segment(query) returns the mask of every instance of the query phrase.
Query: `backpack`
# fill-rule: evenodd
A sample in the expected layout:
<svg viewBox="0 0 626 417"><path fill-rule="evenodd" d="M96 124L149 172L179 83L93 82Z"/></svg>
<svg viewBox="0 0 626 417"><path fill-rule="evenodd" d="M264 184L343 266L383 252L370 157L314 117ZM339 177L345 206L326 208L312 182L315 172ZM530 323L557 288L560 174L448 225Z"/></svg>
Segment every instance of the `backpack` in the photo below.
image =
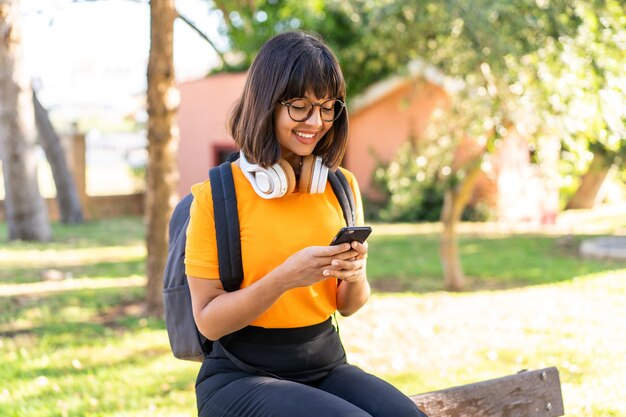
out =
<svg viewBox="0 0 626 417"><path fill-rule="evenodd" d="M169 223L169 238L168 255L164 272L163 289L165 322L172 351L176 358L187 360L202 361L207 354L211 352L213 342L205 338L199 331L194 320L184 261L185 257L186 232L193 195L188 193L175 207ZM236 158L234 153L228 161L210 169L209 174L212 190L220 279L225 290L230 292L239 289L243 278L243 274L237 205L233 176L230 163ZM335 172L329 171L328 179L342 209L346 225L353 226L356 221L355 203L353 193L343 173L338 168Z"/></svg>

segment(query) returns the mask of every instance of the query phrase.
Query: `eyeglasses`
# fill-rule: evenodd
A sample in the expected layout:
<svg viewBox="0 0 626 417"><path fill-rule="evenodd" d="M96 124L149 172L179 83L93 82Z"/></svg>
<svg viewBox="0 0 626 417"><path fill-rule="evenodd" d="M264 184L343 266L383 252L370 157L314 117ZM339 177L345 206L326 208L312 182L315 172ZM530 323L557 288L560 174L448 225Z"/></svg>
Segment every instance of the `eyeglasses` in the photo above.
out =
<svg viewBox="0 0 626 417"><path fill-rule="evenodd" d="M303 98L295 98L290 100L280 102L283 106L287 106L289 115L292 120L296 122L302 122L309 119L312 115L315 107L319 106L321 119L326 122L333 122L340 116L345 106L345 103L338 99L329 99L319 103L312 103L309 99Z"/></svg>

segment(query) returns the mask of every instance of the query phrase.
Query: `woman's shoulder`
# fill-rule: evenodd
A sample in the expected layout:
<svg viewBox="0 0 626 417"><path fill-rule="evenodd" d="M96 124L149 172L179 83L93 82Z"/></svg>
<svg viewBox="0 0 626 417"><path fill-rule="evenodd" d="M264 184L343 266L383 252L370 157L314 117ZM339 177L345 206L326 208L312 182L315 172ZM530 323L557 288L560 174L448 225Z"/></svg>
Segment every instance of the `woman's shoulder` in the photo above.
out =
<svg viewBox="0 0 626 417"><path fill-rule="evenodd" d="M210 180L208 178L202 182L197 183L191 186L191 192L195 200L204 203L208 203L212 204L212 192Z"/></svg>
<svg viewBox="0 0 626 417"><path fill-rule="evenodd" d="M195 184L191 188L191 192L195 199L208 203L212 203L212 186L209 177L203 181ZM242 187L238 184L245 178L239 167L237 163L231 163L231 167L235 184L235 190L237 191Z"/></svg>

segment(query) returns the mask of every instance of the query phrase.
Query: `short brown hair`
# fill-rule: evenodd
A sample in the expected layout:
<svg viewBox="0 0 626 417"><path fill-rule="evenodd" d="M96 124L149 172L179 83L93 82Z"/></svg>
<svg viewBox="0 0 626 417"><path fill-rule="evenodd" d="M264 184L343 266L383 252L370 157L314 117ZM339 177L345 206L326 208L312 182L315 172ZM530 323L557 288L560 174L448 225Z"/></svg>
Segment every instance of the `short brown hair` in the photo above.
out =
<svg viewBox="0 0 626 417"><path fill-rule="evenodd" d="M280 146L276 138L273 113L278 102L304 96L310 91L318 97L330 97L339 99L345 102L346 89L343 75L337 59L328 46L315 35L299 31L290 31L275 36L264 44L250 68L242 96L235 105L228 122L228 131L247 157L252 161L266 167L276 163L280 158ZM323 159L325 164L335 170L342 160L347 146L348 124L347 112L345 109L313 151Z"/></svg>

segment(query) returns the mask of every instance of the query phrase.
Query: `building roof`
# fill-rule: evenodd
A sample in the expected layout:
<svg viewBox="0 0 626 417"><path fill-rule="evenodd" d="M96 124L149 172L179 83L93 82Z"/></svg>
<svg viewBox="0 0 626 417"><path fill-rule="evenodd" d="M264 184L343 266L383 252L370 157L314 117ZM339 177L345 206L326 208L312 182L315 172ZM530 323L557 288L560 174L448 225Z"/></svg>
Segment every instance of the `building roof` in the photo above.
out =
<svg viewBox="0 0 626 417"><path fill-rule="evenodd" d="M376 82L368 87L361 93L351 100L349 106L350 114L354 115L408 84L416 79L420 78L447 91L455 88L453 84L457 84L459 80L453 80L445 75L441 70L422 59L415 59L409 63L404 70L383 80Z"/></svg>

